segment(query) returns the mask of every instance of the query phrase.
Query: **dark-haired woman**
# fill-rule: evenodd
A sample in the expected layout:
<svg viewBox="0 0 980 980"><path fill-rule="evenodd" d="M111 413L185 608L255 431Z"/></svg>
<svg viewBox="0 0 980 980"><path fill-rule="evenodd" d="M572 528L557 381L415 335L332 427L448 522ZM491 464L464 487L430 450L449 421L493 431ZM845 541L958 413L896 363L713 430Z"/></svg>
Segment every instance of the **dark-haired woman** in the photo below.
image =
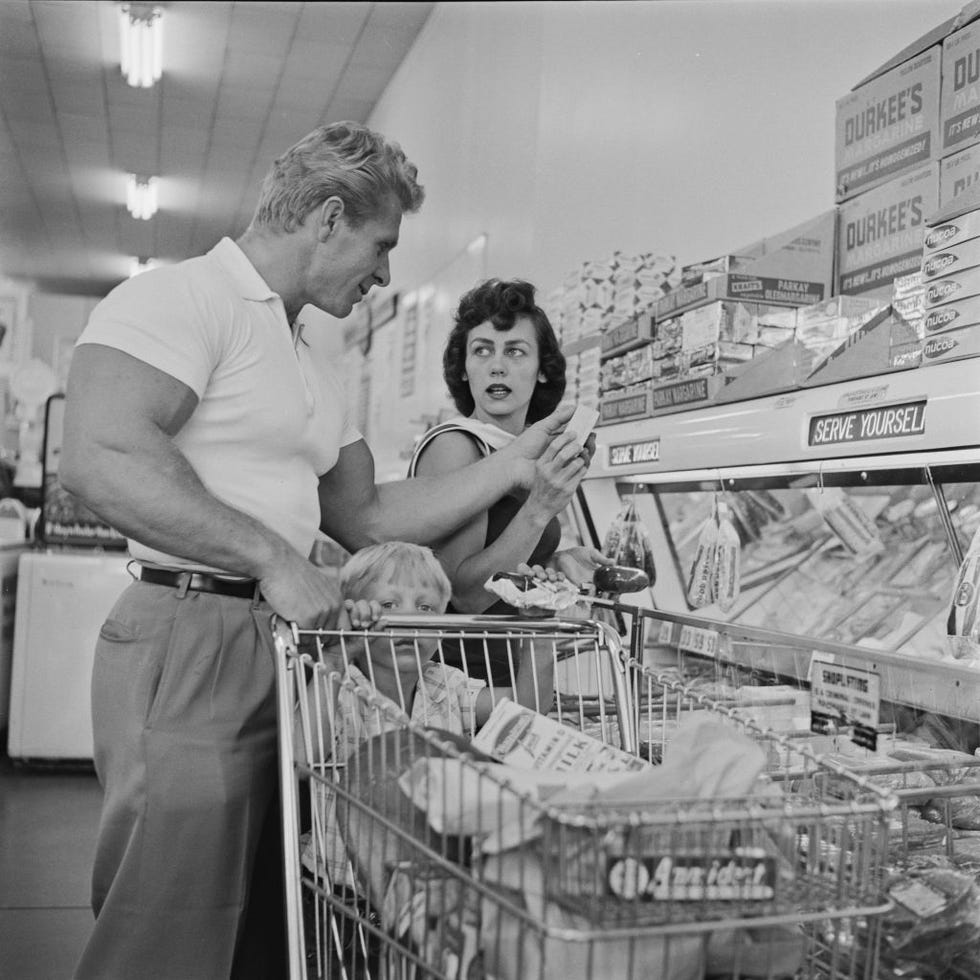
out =
<svg viewBox="0 0 980 980"><path fill-rule="evenodd" d="M561 401L565 390L565 361L548 318L535 301L535 288L525 281L492 279L476 286L461 298L443 356L444 378L460 415L430 430L419 440L410 467L410 475L434 474L459 469L506 444L534 422L549 415ZM569 433L560 433L538 460L534 483L523 496L507 496L434 548L453 585L451 613L512 613L516 610L495 598L483 585L495 572L519 569L554 577L560 574L577 583L588 582L597 566L610 563L595 548L575 547L560 551L561 527L558 517L567 506L587 469L588 455ZM510 684L506 655L493 650L488 671L483 642L476 656L466 656L469 673Z"/></svg>

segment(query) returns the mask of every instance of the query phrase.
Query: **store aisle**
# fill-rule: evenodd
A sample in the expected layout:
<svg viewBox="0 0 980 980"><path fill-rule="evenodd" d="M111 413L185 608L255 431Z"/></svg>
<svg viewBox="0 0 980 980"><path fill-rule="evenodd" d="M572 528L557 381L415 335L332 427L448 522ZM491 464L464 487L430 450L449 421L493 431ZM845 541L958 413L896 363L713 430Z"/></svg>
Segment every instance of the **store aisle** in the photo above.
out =
<svg viewBox="0 0 980 980"><path fill-rule="evenodd" d="M93 921L89 907L89 879L102 794L92 771L33 770L14 766L5 755L0 756L0 980L68 980Z"/></svg>

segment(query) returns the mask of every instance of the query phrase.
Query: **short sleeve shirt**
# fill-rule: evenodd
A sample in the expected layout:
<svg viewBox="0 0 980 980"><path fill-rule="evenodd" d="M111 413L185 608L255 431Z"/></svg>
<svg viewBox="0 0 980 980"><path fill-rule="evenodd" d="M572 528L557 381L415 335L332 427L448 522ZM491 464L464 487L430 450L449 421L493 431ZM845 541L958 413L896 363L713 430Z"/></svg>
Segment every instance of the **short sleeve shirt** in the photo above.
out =
<svg viewBox="0 0 980 980"><path fill-rule="evenodd" d="M102 344L122 351L183 382L198 398L196 409L174 440L206 488L217 498L277 532L302 554L309 555L319 526L318 479L336 463L340 448L361 438L352 424L342 380L332 367L316 362L301 336L293 337L280 296L273 293L236 243L226 237L205 255L142 273L117 287L94 310L78 344ZM181 567L200 567L131 540L130 551L137 559Z"/></svg>

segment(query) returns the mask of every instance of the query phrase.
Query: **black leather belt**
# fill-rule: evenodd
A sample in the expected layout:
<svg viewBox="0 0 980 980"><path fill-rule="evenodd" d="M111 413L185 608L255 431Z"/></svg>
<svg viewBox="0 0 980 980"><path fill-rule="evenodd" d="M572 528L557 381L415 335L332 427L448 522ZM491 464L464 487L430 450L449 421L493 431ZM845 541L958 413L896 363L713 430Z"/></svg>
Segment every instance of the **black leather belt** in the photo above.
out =
<svg viewBox="0 0 980 980"><path fill-rule="evenodd" d="M180 571L139 566L135 577L141 582L175 588L241 598L255 598L257 590L257 579L231 580L207 573Z"/></svg>

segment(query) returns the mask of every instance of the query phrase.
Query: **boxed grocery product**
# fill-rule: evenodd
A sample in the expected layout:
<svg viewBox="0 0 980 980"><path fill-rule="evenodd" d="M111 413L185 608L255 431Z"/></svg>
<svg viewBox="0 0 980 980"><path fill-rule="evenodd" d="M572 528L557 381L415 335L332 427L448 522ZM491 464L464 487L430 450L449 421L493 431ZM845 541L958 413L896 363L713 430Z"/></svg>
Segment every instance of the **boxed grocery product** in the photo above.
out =
<svg viewBox="0 0 980 980"><path fill-rule="evenodd" d="M817 362L835 350L864 323L881 310L883 304L880 300L854 296L838 296L822 302L798 309L796 313L796 340L813 353Z"/></svg>
<svg viewBox="0 0 980 980"><path fill-rule="evenodd" d="M737 250L738 255L750 260L737 272L723 273L694 285L675 289L659 300L654 311L657 322L717 299L786 306L808 305L832 294L836 209L832 209L786 231Z"/></svg>
<svg viewBox="0 0 980 980"><path fill-rule="evenodd" d="M697 285L719 275L740 271L753 260L751 256L737 255L725 255L711 259L682 266L681 273L681 286L687 287Z"/></svg>
<svg viewBox="0 0 980 980"><path fill-rule="evenodd" d="M879 306L852 331L831 351L815 356L808 375L802 382L804 387L811 387L917 367L921 356L921 344L915 328L893 312L889 305Z"/></svg>
<svg viewBox="0 0 980 980"><path fill-rule="evenodd" d="M603 333L600 344L603 357L612 356L626 351L632 348L642 346L651 342L654 337L654 320L650 314L643 314L608 329Z"/></svg>
<svg viewBox="0 0 980 980"><path fill-rule="evenodd" d="M652 389L650 381L639 385L602 395L599 402L599 410L600 416L596 426L608 425L631 420L649 417L652 405Z"/></svg>
<svg viewBox="0 0 980 980"><path fill-rule="evenodd" d="M930 309L956 301L960 301L980 295L980 267L973 267L951 275L942 277L929 281L926 285L924 297L924 304L927 316Z"/></svg>
<svg viewBox="0 0 980 980"><path fill-rule="evenodd" d="M921 367L927 367L931 365L980 355L980 325L975 324L957 329L949 330L926 338L923 342Z"/></svg>
<svg viewBox="0 0 980 980"><path fill-rule="evenodd" d="M938 163L930 164L866 192L841 205L838 244L838 294L859 294L890 287L896 277L916 272L921 269L926 220L936 211L938 204Z"/></svg>
<svg viewBox="0 0 980 980"><path fill-rule="evenodd" d="M931 309L925 313L922 319L922 326L923 332L926 337L964 327L980 324L980 303L974 298L961 301L954 301Z"/></svg>
<svg viewBox="0 0 980 980"><path fill-rule="evenodd" d="M925 255L980 237L980 184L973 183L969 185L964 191L951 201L940 207L938 211L929 216L923 246L923 250Z"/></svg>
<svg viewBox="0 0 980 980"><path fill-rule="evenodd" d="M970 189L980 178L980 144L975 144L942 160L940 166L939 206L944 207L952 203Z"/></svg>
<svg viewBox="0 0 980 980"><path fill-rule="evenodd" d="M941 99L940 108L942 156L948 155L980 141L980 23L974 22L946 37L943 42Z"/></svg>
<svg viewBox="0 0 980 980"><path fill-rule="evenodd" d="M724 379L725 383L714 395L715 402L724 403L744 400L793 390L799 387L800 380L808 374L813 354L791 337L777 347L760 350L757 346L755 355L750 361L728 367Z"/></svg>
<svg viewBox="0 0 980 980"><path fill-rule="evenodd" d="M725 376L715 373L699 376L689 376L667 383L658 383L651 386L651 414L655 416L693 409L710 404L717 394L725 386Z"/></svg>
<svg viewBox="0 0 980 980"><path fill-rule="evenodd" d="M753 343L756 333L757 317L776 308L760 304L741 303L730 301L716 301L687 311L680 315L681 333L681 349L690 350L715 342Z"/></svg>
<svg viewBox="0 0 980 980"><path fill-rule="evenodd" d="M939 157L939 114L942 47L935 45L854 89L837 101L835 154L838 201L846 201Z"/></svg>
<svg viewBox="0 0 980 980"><path fill-rule="evenodd" d="M937 249L923 256L922 273L924 280L928 282L944 276L956 274L980 265L980 238L973 238L942 249Z"/></svg>

